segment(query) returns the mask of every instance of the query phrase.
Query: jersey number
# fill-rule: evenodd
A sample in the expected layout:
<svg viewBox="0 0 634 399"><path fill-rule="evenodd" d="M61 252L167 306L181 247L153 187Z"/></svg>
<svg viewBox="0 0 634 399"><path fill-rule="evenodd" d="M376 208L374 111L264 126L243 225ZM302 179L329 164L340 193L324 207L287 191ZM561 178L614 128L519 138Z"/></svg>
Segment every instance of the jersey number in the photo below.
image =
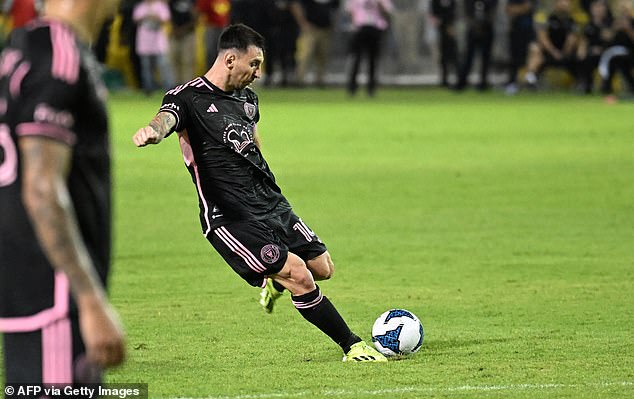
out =
<svg viewBox="0 0 634 399"><path fill-rule="evenodd" d="M0 125L0 187L8 186L16 180L18 169L18 159L16 147L11 137L9 127L6 125Z"/></svg>

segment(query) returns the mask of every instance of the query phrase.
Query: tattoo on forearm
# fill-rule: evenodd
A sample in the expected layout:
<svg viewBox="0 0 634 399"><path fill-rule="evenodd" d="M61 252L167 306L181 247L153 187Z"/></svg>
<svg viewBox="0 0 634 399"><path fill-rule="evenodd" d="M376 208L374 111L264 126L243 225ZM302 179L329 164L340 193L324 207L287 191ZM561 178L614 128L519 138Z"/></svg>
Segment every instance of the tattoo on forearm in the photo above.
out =
<svg viewBox="0 0 634 399"><path fill-rule="evenodd" d="M79 234L73 227L74 220L68 220L69 210L64 207L53 207L41 202L33 211L34 216L38 220L36 228L41 242L51 262L56 269L64 272L68 278L75 293L85 292L94 288L95 283L93 273L87 266L87 259L82 259L86 254L83 248L78 248Z"/></svg>
<svg viewBox="0 0 634 399"><path fill-rule="evenodd" d="M171 130L176 124L176 118L171 113L163 112L159 112L152 120L149 125L153 129L159 134L161 139L165 137Z"/></svg>
<svg viewBox="0 0 634 399"><path fill-rule="evenodd" d="M62 165L63 160L45 149L46 145L38 142L32 142L21 147L25 163L25 185L29 187L25 192L27 201L26 205L39 241L50 262L56 270L64 272L69 280L74 294L93 290L99 286L98 279L78 229L68 192L64 190L60 190L56 187L51 189L48 184L57 185L55 173L65 174L66 165ZM50 188L43 190L37 187L45 180L49 181L43 185Z"/></svg>

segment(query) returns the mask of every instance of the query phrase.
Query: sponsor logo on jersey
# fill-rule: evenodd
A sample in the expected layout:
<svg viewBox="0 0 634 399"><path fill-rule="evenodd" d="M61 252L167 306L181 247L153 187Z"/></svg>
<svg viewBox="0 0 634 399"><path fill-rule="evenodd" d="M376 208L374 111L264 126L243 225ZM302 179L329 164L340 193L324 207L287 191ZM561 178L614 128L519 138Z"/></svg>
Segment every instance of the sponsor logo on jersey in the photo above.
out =
<svg viewBox="0 0 634 399"><path fill-rule="evenodd" d="M207 110L207 113L217 113L218 111L217 107L212 103Z"/></svg>
<svg viewBox="0 0 634 399"><path fill-rule="evenodd" d="M214 205L213 209L212 210L212 220L214 220L223 216L223 215L218 207L219 206Z"/></svg>
<svg viewBox="0 0 634 399"><path fill-rule="evenodd" d="M244 105L244 109L246 114L248 118L252 120L255 118L256 112L257 109L255 105L247 102L245 102Z"/></svg>
<svg viewBox="0 0 634 399"><path fill-rule="evenodd" d="M260 254L261 259L266 263L272 264L279 260L280 256L280 251L279 247L273 244L267 244L261 249Z"/></svg>
<svg viewBox="0 0 634 399"><path fill-rule="evenodd" d="M168 103L161 106L161 110L165 109L169 109L179 111L180 109L180 107L174 103Z"/></svg>

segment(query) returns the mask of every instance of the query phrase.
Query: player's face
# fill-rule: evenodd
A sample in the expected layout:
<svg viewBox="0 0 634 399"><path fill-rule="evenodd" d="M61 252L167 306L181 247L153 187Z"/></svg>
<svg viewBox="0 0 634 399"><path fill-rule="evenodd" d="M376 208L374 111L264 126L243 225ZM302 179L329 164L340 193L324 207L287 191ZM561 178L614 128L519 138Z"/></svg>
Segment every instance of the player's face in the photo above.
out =
<svg viewBox="0 0 634 399"><path fill-rule="evenodd" d="M591 5L591 13L593 17L600 21L604 19L606 15L607 11L605 3L602 1L594 1Z"/></svg>
<svg viewBox="0 0 634 399"><path fill-rule="evenodd" d="M236 89L242 89L246 87L256 79L261 78L261 67L264 60L263 52L261 48L252 45L248 47L247 52L238 52L237 55L236 61L232 75L232 86Z"/></svg>

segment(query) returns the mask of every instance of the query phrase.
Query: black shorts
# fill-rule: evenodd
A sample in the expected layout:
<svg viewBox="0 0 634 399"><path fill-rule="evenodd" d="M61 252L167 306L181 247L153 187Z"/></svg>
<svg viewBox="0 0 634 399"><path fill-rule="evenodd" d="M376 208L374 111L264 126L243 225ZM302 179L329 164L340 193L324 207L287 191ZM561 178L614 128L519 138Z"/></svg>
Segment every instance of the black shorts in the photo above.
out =
<svg viewBox="0 0 634 399"><path fill-rule="evenodd" d="M327 251L326 247L316 234L296 215L291 210L281 215L263 220L256 220L230 223L213 230L207 237L211 244L232 268L237 273L252 286L263 287L266 282L266 276L279 272L285 264L289 251L305 261L311 260Z"/></svg>
<svg viewBox="0 0 634 399"><path fill-rule="evenodd" d="M25 384L34 385L45 384L50 385L54 384L101 383L101 371L98 367L89 365L85 359L85 348L80 333L78 319L74 317L57 320L40 329L29 332L3 333L3 344L5 376L7 384Z"/></svg>

